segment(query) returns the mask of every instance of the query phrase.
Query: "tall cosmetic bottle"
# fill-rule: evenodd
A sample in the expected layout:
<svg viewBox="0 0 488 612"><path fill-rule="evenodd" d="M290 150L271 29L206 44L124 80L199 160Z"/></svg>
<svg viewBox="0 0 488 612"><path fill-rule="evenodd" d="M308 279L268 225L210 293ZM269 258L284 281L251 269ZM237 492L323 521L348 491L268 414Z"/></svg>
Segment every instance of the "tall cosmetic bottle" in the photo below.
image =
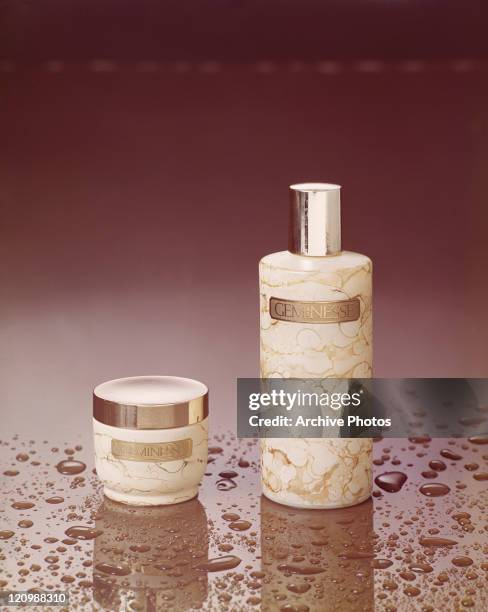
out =
<svg viewBox="0 0 488 612"><path fill-rule="evenodd" d="M366 378L372 376L372 261L364 255L341 250L340 186L320 183L291 185L289 250L268 255L260 261L260 369L262 378ZM265 496L276 502L300 508L336 508L357 504L370 497L372 489L372 439L309 438L277 439L264 437L261 441L262 488Z"/></svg>

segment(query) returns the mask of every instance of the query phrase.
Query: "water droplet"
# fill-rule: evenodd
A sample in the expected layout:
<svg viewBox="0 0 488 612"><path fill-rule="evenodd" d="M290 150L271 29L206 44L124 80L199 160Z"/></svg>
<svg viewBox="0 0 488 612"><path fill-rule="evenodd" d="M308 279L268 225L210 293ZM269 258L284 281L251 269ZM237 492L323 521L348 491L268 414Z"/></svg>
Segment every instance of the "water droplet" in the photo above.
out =
<svg viewBox="0 0 488 612"><path fill-rule="evenodd" d="M429 573L433 571L433 567L430 564L421 562L416 562L418 563L413 563L408 566L410 570L414 572L421 573Z"/></svg>
<svg viewBox="0 0 488 612"><path fill-rule="evenodd" d="M261 579L265 577L266 575L266 573L262 571L257 570L251 572L250 575L252 578Z"/></svg>
<svg viewBox="0 0 488 612"><path fill-rule="evenodd" d="M70 538L77 540L91 540L97 537L102 534L102 531L94 528L82 526L74 526L67 529L64 533Z"/></svg>
<svg viewBox="0 0 488 612"><path fill-rule="evenodd" d="M257 605L261 603L261 599L259 597L255 596L250 596L245 602L251 605Z"/></svg>
<svg viewBox="0 0 488 612"><path fill-rule="evenodd" d="M210 572L227 571L233 569L239 565L242 561L239 557L231 555L224 556L210 559L208 561L197 564L194 568L200 571Z"/></svg>
<svg viewBox="0 0 488 612"><path fill-rule="evenodd" d="M478 472L480 473L475 473L473 476L474 479L478 481L487 481L488 479L488 472Z"/></svg>
<svg viewBox="0 0 488 612"><path fill-rule="evenodd" d="M410 585L404 589L404 593L408 596L411 597L415 597L419 595L421 591L420 590L420 589L414 586Z"/></svg>
<svg viewBox="0 0 488 612"><path fill-rule="evenodd" d="M469 471L474 471L478 469L479 467L480 466L476 463L469 463L464 465L465 469Z"/></svg>
<svg viewBox="0 0 488 612"><path fill-rule="evenodd" d="M468 441L472 443L473 444L480 445L484 445L488 444L488 435L476 435L478 436L473 436L468 438Z"/></svg>
<svg viewBox="0 0 488 612"><path fill-rule="evenodd" d="M449 493L451 489L447 485L439 483L427 483L420 486L419 491L424 495L430 497L438 497L443 496Z"/></svg>
<svg viewBox="0 0 488 612"><path fill-rule="evenodd" d="M219 473L219 476L224 479L232 479L238 476L238 473L234 471L230 470L226 470Z"/></svg>
<svg viewBox="0 0 488 612"><path fill-rule="evenodd" d="M385 472L375 478L375 482L379 487L385 491L390 492L399 492L406 481L407 477L404 473L400 472Z"/></svg>
<svg viewBox="0 0 488 612"><path fill-rule="evenodd" d="M239 520L233 521L229 523L229 528L235 531L244 531L249 529L252 525L252 523L246 520L241 519Z"/></svg>
<svg viewBox="0 0 488 612"><path fill-rule="evenodd" d="M129 567L124 565L115 565L107 563L100 563L95 566L95 569L105 574L117 576L125 576L130 575L131 571Z"/></svg>
<svg viewBox="0 0 488 612"><path fill-rule="evenodd" d="M0 533L0 540L5 540L11 538L14 534L14 532L9 530L1 530Z"/></svg>
<svg viewBox="0 0 488 612"><path fill-rule="evenodd" d="M376 558L372 560L371 565L374 569L385 569L393 565L392 561L388 559L378 558Z"/></svg>
<svg viewBox="0 0 488 612"><path fill-rule="evenodd" d="M438 477L438 472L437 472L433 470L428 470L421 472L421 474L424 478L430 479L433 479Z"/></svg>
<svg viewBox="0 0 488 612"><path fill-rule="evenodd" d="M456 453L450 449L442 449L440 452L441 456L447 459L456 461L462 459L462 456L457 453Z"/></svg>
<svg viewBox="0 0 488 612"><path fill-rule="evenodd" d="M70 583L74 582L74 577L67 575L66 575L61 578L61 582L69 584Z"/></svg>
<svg viewBox="0 0 488 612"><path fill-rule="evenodd" d="M35 504L31 502L15 502L11 504L11 507L15 509L24 510L29 509L35 506Z"/></svg>
<svg viewBox="0 0 488 612"><path fill-rule="evenodd" d="M11 477L17 476L19 473L19 471L15 470L7 470L2 473L5 475Z"/></svg>
<svg viewBox="0 0 488 612"><path fill-rule="evenodd" d="M301 594L306 593L311 587L311 585L307 583L303 583L295 584L297 583L292 583L288 585L287 584L287 589L292 592L294 593Z"/></svg>
<svg viewBox="0 0 488 612"><path fill-rule="evenodd" d="M22 528L28 528L32 527L34 523L30 520L22 520L18 522L18 526Z"/></svg>
<svg viewBox="0 0 488 612"><path fill-rule="evenodd" d="M238 463L238 466L242 468L246 468L250 466L250 463L246 460L242 458L241 458Z"/></svg>
<svg viewBox="0 0 488 612"><path fill-rule="evenodd" d="M73 475L78 474L82 472L86 469L86 465L82 462L75 460L71 459L67 459L60 462L56 465L56 469L57 469L59 473L66 475Z"/></svg>
<svg viewBox="0 0 488 612"><path fill-rule="evenodd" d="M451 546L457 544L457 541L448 538L438 537L428 537L422 536L419 541L422 546L431 547L438 547Z"/></svg>
<svg viewBox="0 0 488 612"><path fill-rule="evenodd" d="M475 601L470 597L466 597L461 600L461 604L465 607L467 607L469 608L474 606L475 605Z"/></svg>
<svg viewBox="0 0 488 612"><path fill-rule="evenodd" d="M240 515L239 515L235 513L224 513L222 516L222 518L226 521L235 521L239 519L240 519Z"/></svg>
<svg viewBox="0 0 488 612"><path fill-rule="evenodd" d="M442 471L446 470L446 465L443 461L439 460L433 460L429 462L429 467L434 470L440 472L438 471Z"/></svg>
<svg viewBox="0 0 488 612"><path fill-rule="evenodd" d="M466 556L458 556L456 557L455 557L451 560L452 564L458 567L465 567L469 566L473 564L473 560L470 558Z"/></svg>
<svg viewBox="0 0 488 612"><path fill-rule="evenodd" d="M327 539L323 538L324 539L315 539L311 541L311 544L314 546L326 546L330 543L329 542Z"/></svg>
<svg viewBox="0 0 488 612"><path fill-rule="evenodd" d="M228 491L233 489L237 487L237 483L235 481L227 479L222 479L217 481L217 489L221 491Z"/></svg>
<svg viewBox="0 0 488 612"><path fill-rule="evenodd" d="M223 453L223 449L220 447L214 446L210 446L208 449L208 453L211 454L219 454Z"/></svg>
<svg viewBox="0 0 488 612"><path fill-rule="evenodd" d="M53 496L51 497L46 499L45 501L50 504L58 504L64 502L64 498L60 496Z"/></svg>
<svg viewBox="0 0 488 612"><path fill-rule="evenodd" d="M425 444L431 441L431 437L427 435L425 436L409 437L408 440L413 443L418 444Z"/></svg>
<svg viewBox="0 0 488 612"><path fill-rule="evenodd" d="M398 584L395 582L391 580L385 580L383 583L383 587L384 589L392 591L397 589L398 588Z"/></svg>
<svg viewBox="0 0 488 612"><path fill-rule="evenodd" d="M16 455L16 457L17 461L21 462L25 462L29 460L30 456L26 453L20 453Z"/></svg>
<svg viewBox="0 0 488 612"><path fill-rule="evenodd" d="M132 545L129 547L132 552L137 552L142 553L147 552L152 548L148 545Z"/></svg>

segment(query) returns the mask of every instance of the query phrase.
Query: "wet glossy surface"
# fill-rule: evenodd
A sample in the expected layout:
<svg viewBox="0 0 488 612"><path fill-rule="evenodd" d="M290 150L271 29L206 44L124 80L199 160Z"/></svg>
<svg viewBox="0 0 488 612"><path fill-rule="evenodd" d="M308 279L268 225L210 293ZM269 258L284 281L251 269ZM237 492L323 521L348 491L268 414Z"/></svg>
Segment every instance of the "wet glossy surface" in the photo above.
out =
<svg viewBox="0 0 488 612"><path fill-rule="evenodd" d="M240 610L333 612L436 610L483 610L488 608L488 496L486 482L475 477L488 471L488 456L477 440L377 440L374 446L376 484L374 498L358 506L339 510L299 510L279 505L260 496L256 445L250 441L237 441L228 434L212 437L208 469L198 498L172 507L134 508L104 499L93 466L90 441L79 441L4 439L1 443L1 472L17 470L18 475L1 477L0 540L0 587L7 589L70 589L70 610ZM425 495L425 487L439 486L421 475L429 469L439 470L441 456L449 461L442 473L443 496ZM57 467L64 456L87 465L83 472L60 473ZM384 488L378 486L389 472L398 475ZM464 466L473 462L480 466L475 473ZM459 454L463 461L451 458Z"/></svg>

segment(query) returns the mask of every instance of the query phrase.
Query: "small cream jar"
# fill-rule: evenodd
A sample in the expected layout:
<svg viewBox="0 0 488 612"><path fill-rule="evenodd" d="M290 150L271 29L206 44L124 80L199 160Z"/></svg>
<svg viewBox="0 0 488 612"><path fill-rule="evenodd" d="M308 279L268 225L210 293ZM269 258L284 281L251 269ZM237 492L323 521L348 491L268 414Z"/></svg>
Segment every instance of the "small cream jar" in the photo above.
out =
<svg viewBox="0 0 488 612"><path fill-rule="evenodd" d="M93 421L96 471L104 486L104 493L110 499L127 504L148 506L174 504L186 501L198 495L198 486L206 469L208 452L208 389L204 384L192 379L166 376L143 376L112 380L98 385L93 391Z"/></svg>

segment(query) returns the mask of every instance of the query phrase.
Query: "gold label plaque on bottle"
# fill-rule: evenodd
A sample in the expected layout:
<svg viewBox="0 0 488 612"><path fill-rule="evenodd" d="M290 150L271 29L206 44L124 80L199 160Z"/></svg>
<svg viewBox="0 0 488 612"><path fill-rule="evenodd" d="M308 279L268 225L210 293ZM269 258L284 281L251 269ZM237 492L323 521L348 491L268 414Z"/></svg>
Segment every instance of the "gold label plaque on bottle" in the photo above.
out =
<svg viewBox="0 0 488 612"><path fill-rule="evenodd" d="M192 439L185 439L171 442L157 443L152 443L130 442L114 439L111 440L111 451L114 458L132 461L153 462L165 462L185 459L192 455L193 444Z"/></svg>
<svg viewBox="0 0 488 612"><path fill-rule="evenodd" d="M270 317L276 320L299 323L311 323L315 324L336 323L348 322L357 320L360 316L360 302L358 298L336 301L297 301L271 297L269 304Z"/></svg>

